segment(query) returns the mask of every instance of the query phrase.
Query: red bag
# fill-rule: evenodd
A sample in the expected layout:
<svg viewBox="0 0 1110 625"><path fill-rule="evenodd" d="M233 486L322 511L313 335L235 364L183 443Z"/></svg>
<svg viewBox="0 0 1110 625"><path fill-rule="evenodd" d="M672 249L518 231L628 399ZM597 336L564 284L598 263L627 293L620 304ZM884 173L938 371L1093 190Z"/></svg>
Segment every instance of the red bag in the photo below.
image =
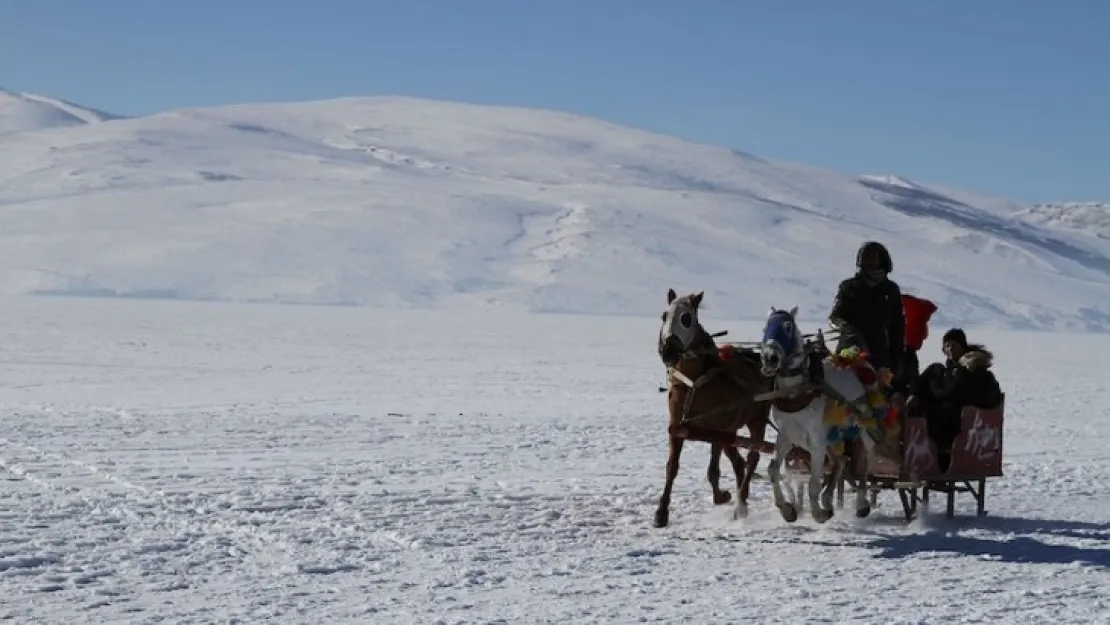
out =
<svg viewBox="0 0 1110 625"><path fill-rule="evenodd" d="M934 303L927 299L917 297L907 294L902 294L902 300L905 322L905 345L907 349L920 350L928 334L928 322L937 307Z"/></svg>

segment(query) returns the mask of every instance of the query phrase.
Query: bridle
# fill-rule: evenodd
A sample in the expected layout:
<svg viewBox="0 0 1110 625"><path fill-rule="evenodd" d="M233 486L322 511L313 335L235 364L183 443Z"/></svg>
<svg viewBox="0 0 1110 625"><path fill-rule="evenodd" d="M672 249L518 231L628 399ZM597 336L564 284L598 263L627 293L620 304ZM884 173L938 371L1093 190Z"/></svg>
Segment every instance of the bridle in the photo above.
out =
<svg viewBox="0 0 1110 625"><path fill-rule="evenodd" d="M680 425L689 425L693 422L732 411L738 411L750 402L754 401L754 397L746 397L723 404L693 416L690 413L697 390L721 375L725 375L744 391L746 396L751 394L747 384L719 362L719 353L713 338L699 323L696 328L696 338L686 345L674 365L666 365L668 388L659 390L668 390L676 384L684 385L688 390L685 395L680 415ZM702 372L696 378L692 379L678 369L683 361L702 360Z"/></svg>
<svg viewBox="0 0 1110 625"><path fill-rule="evenodd" d="M798 331L792 315L787 311L774 311L773 316L785 317L781 324L790 324L789 332L794 341L794 348L788 355L778 340L767 337L762 341L760 354L761 372L765 377L770 377L789 382L799 382L803 381L808 372L810 363L810 353L805 347L805 338Z"/></svg>

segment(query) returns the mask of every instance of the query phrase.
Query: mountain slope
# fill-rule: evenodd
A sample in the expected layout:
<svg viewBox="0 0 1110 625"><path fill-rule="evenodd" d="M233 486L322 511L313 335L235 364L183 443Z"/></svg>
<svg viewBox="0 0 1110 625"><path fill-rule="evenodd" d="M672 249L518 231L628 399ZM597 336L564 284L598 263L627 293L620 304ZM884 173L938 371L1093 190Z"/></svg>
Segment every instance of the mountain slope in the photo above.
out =
<svg viewBox="0 0 1110 625"><path fill-rule="evenodd" d="M800 304L810 324L824 320L838 281L850 274L859 242L875 237L890 246L903 289L934 298L942 308L937 322L1048 328L1110 328L1110 261L1094 237L1043 226L1005 213L1003 201L957 196L894 177L856 177L715 148L564 113L386 97L198 109L10 135L0 146L0 290L11 293L43 292L395 306L503 305L550 311L653 314L662 308L666 289L707 290L707 304L731 317L763 315L768 306Z"/></svg>

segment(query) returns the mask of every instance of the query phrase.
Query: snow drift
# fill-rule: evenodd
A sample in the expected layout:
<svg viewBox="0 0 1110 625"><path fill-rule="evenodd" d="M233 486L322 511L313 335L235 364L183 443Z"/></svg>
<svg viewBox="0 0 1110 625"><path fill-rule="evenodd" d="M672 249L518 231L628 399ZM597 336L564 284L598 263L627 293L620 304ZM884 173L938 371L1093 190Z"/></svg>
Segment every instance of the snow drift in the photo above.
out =
<svg viewBox="0 0 1110 625"><path fill-rule="evenodd" d="M122 118L117 116L73 104L62 100L34 94L12 92L4 89L0 89L0 136L18 132L26 132L51 128L77 126L102 122Z"/></svg>

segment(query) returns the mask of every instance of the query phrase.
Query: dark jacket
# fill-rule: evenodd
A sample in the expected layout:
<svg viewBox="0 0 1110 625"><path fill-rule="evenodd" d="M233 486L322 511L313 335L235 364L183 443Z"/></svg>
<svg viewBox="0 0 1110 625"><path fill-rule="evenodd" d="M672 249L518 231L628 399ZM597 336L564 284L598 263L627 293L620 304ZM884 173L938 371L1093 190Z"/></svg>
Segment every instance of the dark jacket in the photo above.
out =
<svg viewBox="0 0 1110 625"><path fill-rule="evenodd" d="M996 378L990 370L993 358L992 354L982 346L970 345L967 352L956 362L936 363L929 366L913 383L913 396L907 406L908 415L915 416L923 413L926 419L928 433L937 445L941 470L947 470L947 455L951 450L953 442L962 429L961 418L963 407L971 405L982 408L995 408L1002 402L1002 393Z"/></svg>
<svg viewBox="0 0 1110 625"><path fill-rule="evenodd" d="M867 352L871 357L872 364L878 368L887 367L897 374L903 360L905 329L905 322L900 288L897 283L888 278L871 285L862 275L858 275L840 282L829 320L841 333L836 350L854 345Z"/></svg>
<svg viewBox="0 0 1110 625"><path fill-rule="evenodd" d="M995 408L1002 402L1002 394L999 383L990 369L993 363L993 354L982 346L970 345L968 350L957 362L935 369L936 374L925 375L921 376L928 385L928 394L938 401L955 407L974 406L980 408Z"/></svg>

